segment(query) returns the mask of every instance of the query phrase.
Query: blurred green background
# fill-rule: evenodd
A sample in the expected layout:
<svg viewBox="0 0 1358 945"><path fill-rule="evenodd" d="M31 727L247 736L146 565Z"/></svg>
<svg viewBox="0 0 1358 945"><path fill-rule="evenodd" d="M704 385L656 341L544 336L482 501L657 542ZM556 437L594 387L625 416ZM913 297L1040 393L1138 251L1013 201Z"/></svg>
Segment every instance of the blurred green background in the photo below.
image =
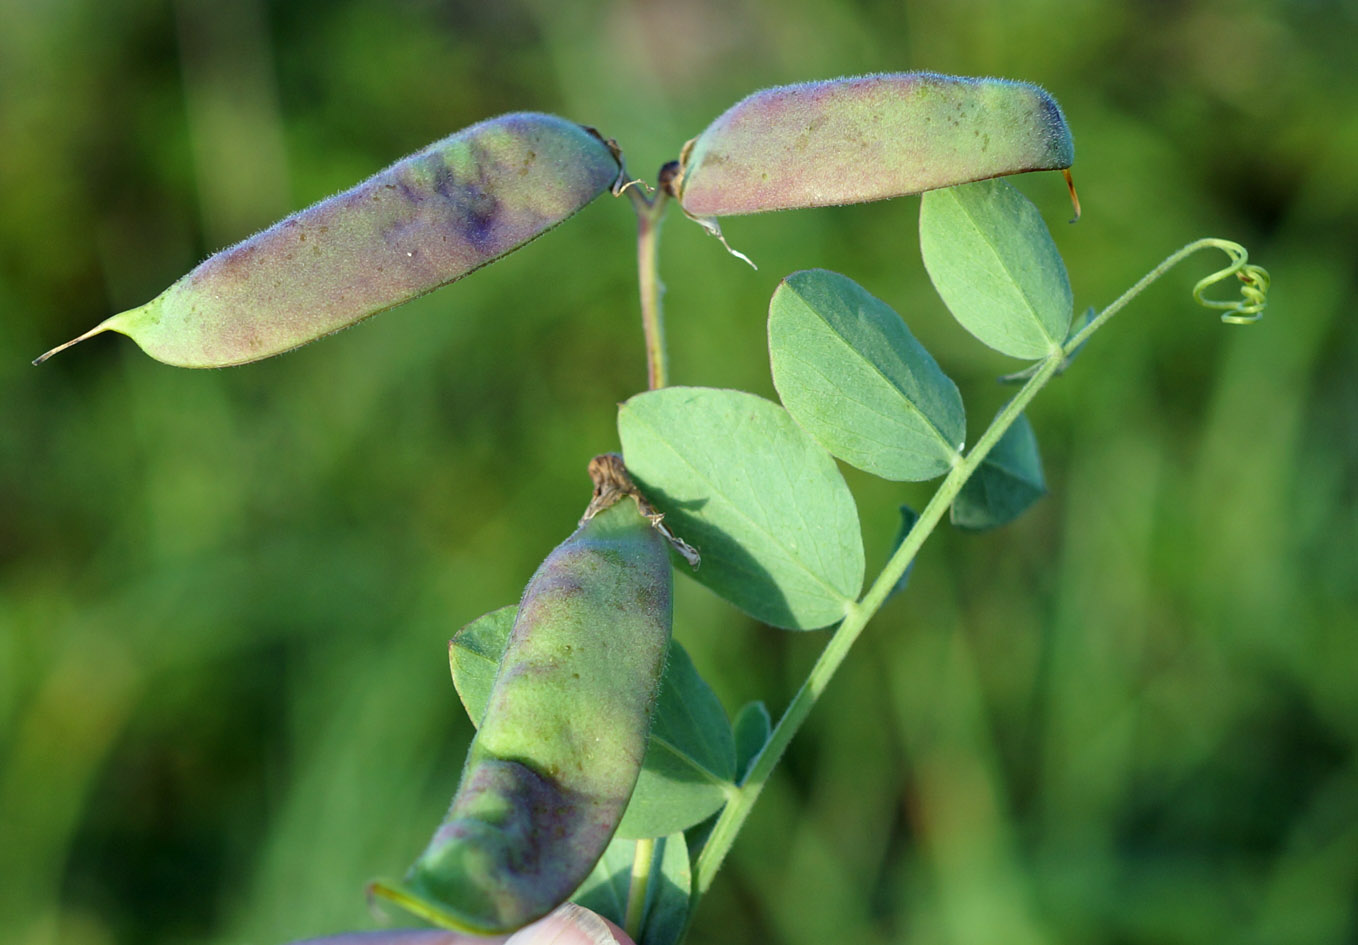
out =
<svg viewBox="0 0 1358 945"><path fill-rule="evenodd" d="M509 109L552 110L616 136L644 178L730 104L761 86L851 73L919 69L1025 78L1050 88L1073 124L1085 218L1074 227L1058 174L1017 179L1050 220L1081 307L1106 304L1174 248L1203 235L1240 240L1273 275L1272 305L1260 326L1228 329L1190 301L1190 285L1222 261L1206 255L1175 271L1111 323L1032 409L1053 494L1012 527L979 537L942 531L926 547L910 586L868 631L783 764L696 919L694 943L1358 943L1358 335L1353 314L1358 233L1358 5L1337 0L845 3L820 0L173 2L1 0L0 5L0 911L0 940L27 945L198 942L261 943L375 925L362 884L403 871L444 813L470 734L448 679L444 642L464 622L515 599L536 564L571 528L587 497L586 460L616 446L615 404L645 386L628 205L605 197L527 249L453 287L284 357L222 372L173 370L108 334L33 369L28 360L118 310L144 302L206 255L458 128ZM814 265L842 270L897 308L963 389L974 437L1007 393L992 379L1017 365L976 345L945 313L918 261L915 198L864 206L729 220L726 235L761 265L755 273L672 213L662 256L674 381L772 393L763 331L767 299L782 274ZM758 627L689 581L680 580L676 631L731 712L749 697L783 706L827 637ZM881 483L853 473L872 570L886 558L900 501L923 505L928 487Z"/></svg>

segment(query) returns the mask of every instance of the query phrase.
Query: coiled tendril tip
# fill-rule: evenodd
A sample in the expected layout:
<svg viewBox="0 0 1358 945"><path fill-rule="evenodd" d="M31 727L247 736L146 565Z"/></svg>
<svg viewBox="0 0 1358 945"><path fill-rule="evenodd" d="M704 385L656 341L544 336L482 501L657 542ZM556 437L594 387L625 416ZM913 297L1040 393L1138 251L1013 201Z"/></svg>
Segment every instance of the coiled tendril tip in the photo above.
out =
<svg viewBox="0 0 1358 945"><path fill-rule="evenodd" d="M1231 257L1232 264L1198 281L1193 290L1193 297L1201 306L1222 311L1221 320L1229 324L1251 324L1259 320L1267 303L1267 296L1270 280L1268 272L1262 267L1248 263L1248 254L1244 247L1236 243L1224 240L1211 240L1203 242L1221 249ZM1218 300L1205 298L1204 291L1233 275L1241 282L1241 297L1237 300Z"/></svg>

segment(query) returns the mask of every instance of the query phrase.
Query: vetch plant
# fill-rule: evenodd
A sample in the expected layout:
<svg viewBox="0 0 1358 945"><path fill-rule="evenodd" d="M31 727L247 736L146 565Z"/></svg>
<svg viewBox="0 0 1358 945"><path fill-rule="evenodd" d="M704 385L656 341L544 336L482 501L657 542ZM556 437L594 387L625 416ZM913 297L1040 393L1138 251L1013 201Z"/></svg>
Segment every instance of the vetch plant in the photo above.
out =
<svg viewBox="0 0 1358 945"><path fill-rule="evenodd" d="M613 920L643 945L678 943L788 744L874 614L903 587L915 555L946 514L957 527L981 531L1013 520L1046 491L1036 437L1023 411L1096 332L1165 271L1204 248L1226 252L1230 264L1197 282L1193 297L1232 324L1256 321L1264 308L1268 277L1235 242L1205 238L1177 250L1111 304L1076 321L1066 268L1037 209L1003 177L1036 169L1068 171L1075 153L1066 120L1048 93L1026 83L919 73L850 78L765 90L731 107L662 168L654 190L627 175L619 146L590 129L546 114L510 114L471 127L207 260L153 301L93 328L126 333L160 361L198 367L238 364L285 351L450 282L535 238L605 191L628 198L637 215L639 279L649 388L619 406L620 456L602 455L590 466L596 493L577 531L546 558L519 602L472 621L449 644L452 680L477 731L448 815L402 881L376 881L373 892L442 927L473 932L511 932L570 900ZM671 202L718 237L720 217L882 199L922 192L918 232L925 269L949 311L979 342L1029 364L1005 379L1022 385L970 446L962 393L889 305L845 275L815 268L788 274L773 293L767 316L770 365L780 404L740 391L669 385L658 273L658 228ZM672 568L677 567L762 623L794 631L834 629L802 687L776 721L759 701L729 715L670 632ZM859 513L838 462L892 481L943 480L921 511L904 510L899 542L882 571L866 583ZM1234 278L1240 299L1208 299L1210 286Z"/></svg>

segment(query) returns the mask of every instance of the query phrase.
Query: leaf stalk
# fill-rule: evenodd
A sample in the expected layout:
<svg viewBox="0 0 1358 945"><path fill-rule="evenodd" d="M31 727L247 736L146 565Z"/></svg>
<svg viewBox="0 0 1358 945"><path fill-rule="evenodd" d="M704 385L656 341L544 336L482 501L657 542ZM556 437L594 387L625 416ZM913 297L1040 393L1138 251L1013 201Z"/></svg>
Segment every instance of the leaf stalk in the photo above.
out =
<svg viewBox="0 0 1358 945"><path fill-rule="evenodd" d="M773 770L869 620L881 609L894 587L976 469L1040 391L1061 370L1075 350L1141 292L1179 262L1202 249L1219 248L1232 258L1229 266L1200 280L1193 289L1194 299L1206 307L1224 310L1223 321L1239 324L1257 321L1265 304L1269 280L1266 270L1248 264L1246 249L1234 242L1208 237L1189 244L1170 255L1065 342L1033 366L1024 386L1012 397L961 461L955 464L896 551L859 601L846 603L844 617L752 764L736 795L719 814L695 861L689 918L708 889ZM1220 301L1204 298L1205 289L1233 275L1243 283L1239 301Z"/></svg>
<svg viewBox="0 0 1358 945"><path fill-rule="evenodd" d="M866 625L886 601L890 592L956 497L963 485L1040 389L1057 373L1065 357L1058 350L1046 358L1033 376L1008 403L961 462L954 466L921 514L914 526L860 601L846 603L845 616L773 730L767 743L752 763L737 798L722 810L695 863L692 903L693 907L707 890L778 761Z"/></svg>

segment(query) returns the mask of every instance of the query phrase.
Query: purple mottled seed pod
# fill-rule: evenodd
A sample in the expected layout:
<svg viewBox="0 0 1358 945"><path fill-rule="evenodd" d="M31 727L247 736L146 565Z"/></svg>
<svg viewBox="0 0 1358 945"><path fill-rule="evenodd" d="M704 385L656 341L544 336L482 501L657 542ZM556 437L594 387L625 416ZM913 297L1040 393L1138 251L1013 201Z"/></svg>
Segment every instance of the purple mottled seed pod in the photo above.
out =
<svg viewBox="0 0 1358 945"><path fill-rule="evenodd" d="M132 337L151 357L176 366L221 367L255 361L295 348L456 280L524 244L571 216L614 183L621 171L618 151L593 130L549 114L514 113L483 121L450 136L394 164L351 189L314 204L238 244L213 255L146 305L111 317L86 334L38 359L100 332L114 330Z"/></svg>
<svg viewBox="0 0 1358 945"><path fill-rule="evenodd" d="M550 912L580 886L608 847L629 802L641 768L671 632L673 579L666 537L676 542L632 483L619 457L609 454L591 462L596 495L578 529L548 556L527 585L447 817L400 885L374 884L374 891L444 927L481 933L512 931Z"/></svg>
<svg viewBox="0 0 1358 945"><path fill-rule="evenodd" d="M686 213L701 218L871 201L1027 171L1068 168L1073 163L1073 143L1061 110L1048 93L1033 84L997 79L957 77L928 73L869 75L760 90L730 108L685 147L673 189Z"/></svg>

